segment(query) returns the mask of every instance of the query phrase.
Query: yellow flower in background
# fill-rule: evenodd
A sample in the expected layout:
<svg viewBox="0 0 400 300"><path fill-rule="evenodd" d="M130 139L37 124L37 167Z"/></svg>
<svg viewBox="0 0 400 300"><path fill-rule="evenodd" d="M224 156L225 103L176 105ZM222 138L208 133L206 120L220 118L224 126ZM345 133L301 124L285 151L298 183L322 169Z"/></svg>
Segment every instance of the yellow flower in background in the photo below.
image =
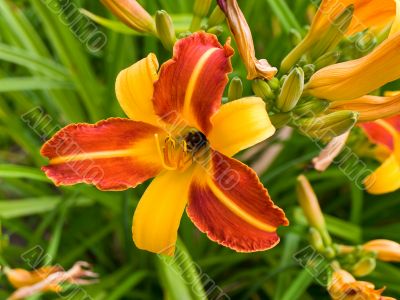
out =
<svg viewBox="0 0 400 300"><path fill-rule="evenodd" d="M217 0L219 6L226 16L229 26L237 45L239 52L248 72L247 79L252 80L258 78L272 79L277 72L276 68L271 66L266 59L258 60L255 55L255 51L252 34L248 24L236 0Z"/></svg>
<svg viewBox="0 0 400 300"><path fill-rule="evenodd" d="M377 254L377 258L382 261L391 262L400 262L400 244L396 242L389 240L380 239L378 240L373 240L366 243L362 246L363 249L367 251L375 252Z"/></svg>
<svg viewBox="0 0 400 300"><path fill-rule="evenodd" d="M377 170L365 179L364 184L368 192L374 194L382 194L392 192L400 188L400 115L387 119L364 123L360 125L372 142L386 148L388 155L381 165Z"/></svg>

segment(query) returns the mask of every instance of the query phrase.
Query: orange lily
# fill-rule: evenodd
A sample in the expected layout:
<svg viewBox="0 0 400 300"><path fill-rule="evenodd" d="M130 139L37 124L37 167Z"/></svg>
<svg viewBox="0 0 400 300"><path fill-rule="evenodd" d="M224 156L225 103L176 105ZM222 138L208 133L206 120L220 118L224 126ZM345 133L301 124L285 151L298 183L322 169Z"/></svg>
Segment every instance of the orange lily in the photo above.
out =
<svg viewBox="0 0 400 300"><path fill-rule="evenodd" d="M231 157L238 152L262 141L271 136L276 129L271 125L263 100L253 97L240 99L221 106L223 92L228 80L227 74L232 71L230 60L233 50L228 43L222 47L214 35L199 32L175 43L173 58L162 65L159 73L157 58L152 54L119 73L116 84L117 97L124 111L131 119L112 118L93 125L85 124L70 125L60 131L42 147L42 154L50 159L50 164L42 169L57 184L69 185L83 182L93 184L103 190L122 190L134 187L152 177L156 177L143 195L134 214L132 230L134 242L138 248L173 256L180 220L185 208L193 223L212 240L240 252L249 252L269 249L280 241L276 231L278 226L288 224L284 212L274 204L253 170Z"/></svg>
<svg viewBox="0 0 400 300"><path fill-rule="evenodd" d="M400 115L391 118L364 123L360 125L372 142L384 148L387 155L381 166L372 174L365 179L364 183L368 192L374 194L380 194L392 192L400 188Z"/></svg>
<svg viewBox="0 0 400 300"><path fill-rule="evenodd" d="M333 300L355 300L359 299L368 300L395 300L394 298L381 296L384 289L375 290L375 286L371 282L358 281L349 273L345 270L339 269L333 273L333 275L328 285L328 290Z"/></svg>

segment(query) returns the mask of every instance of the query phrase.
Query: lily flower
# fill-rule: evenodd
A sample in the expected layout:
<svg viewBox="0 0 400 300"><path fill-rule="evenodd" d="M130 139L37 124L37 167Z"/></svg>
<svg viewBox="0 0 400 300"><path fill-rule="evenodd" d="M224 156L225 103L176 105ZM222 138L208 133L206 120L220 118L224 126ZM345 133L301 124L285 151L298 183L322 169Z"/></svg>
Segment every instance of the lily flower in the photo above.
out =
<svg viewBox="0 0 400 300"><path fill-rule="evenodd" d="M400 262L400 244L396 242L389 240L380 239L378 240L373 240L368 242L362 246L362 249L376 253L379 260L389 262Z"/></svg>
<svg viewBox="0 0 400 300"><path fill-rule="evenodd" d="M370 29L375 32L380 30L394 22L396 14L396 0L323 0L316 14L313 19L311 26L306 36L300 44L291 51L282 63L281 71L287 71L308 51L316 44L327 31L331 25L344 10L352 4L354 8L352 20L345 34L350 35L360 32L366 29Z"/></svg>
<svg viewBox="0 0 400 300"><path fill-rule="evenodd" d="M400 188L400 115L387 119L364 123L360 125L363 129L371 141L376 144L385 149L387 154L381 166L373 173L365 179L364 184L368 192L374 194L380 194L392 192Z"/></svg>
<svg viewBox="0 0 400 300"><path fill-rule="evenodd" d="M252 80L258 78L263 78L269 80L273 78L277 72L277 68L271 66L266 59L262 59L258 60L255 55L255 51L253 39L251 31L247 22L236 0L217 0L218 5L224 13L233 36L236 42L239 52L248 72L247 79Z"/></svg>
<svg viewBox="0 0 400 300"><path fill-rule="evenodd" d="M339 269L334 272L330 281L328 285L328 290L333 300L355 300L359 299L372 300L396 300L390 297L381 296L384 290L384 288L375 291L375 287L371 282L358 281L349 273L345 270Z"/></svg>
<svg viewBox="0 0 400 300"><path fill-rule="evenodd" d="M185 208L193 223L212 240L240 252L248 252L266 250L276 245L280 241L276 231L278 226L288 224L284 212L274 204L253 170L232 157L236 153L260 142L271 136L276 131L270 121L262 99L254 97L240 99L221 106L221 101L228 79L227 74L232 71L230 60L233 50L228 42L222 47L214 35L198 32L175 43L173 58L162 65L158 73L158 59L152 54L119 73L116 84L116 93L121 106L130 119L113 118L94 124L77 124L68 126L60 131L42 147L42 154L50 159L49 165L42 169L58 185L69 185L83 182L97 186L100 190L123 190L135 187L150 178L155 177L141 198L134 214L132 230L134 242L139 249L173 256L180 220Z"/></svg>

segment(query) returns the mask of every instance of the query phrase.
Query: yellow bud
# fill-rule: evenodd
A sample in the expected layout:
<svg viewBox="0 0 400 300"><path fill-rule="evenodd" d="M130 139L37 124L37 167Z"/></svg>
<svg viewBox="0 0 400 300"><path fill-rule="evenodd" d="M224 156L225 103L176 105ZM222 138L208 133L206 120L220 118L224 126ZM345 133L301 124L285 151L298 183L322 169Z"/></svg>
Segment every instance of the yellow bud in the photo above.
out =
<svg viewBox="0 0 400 300"><path fill-rule="evenodd" d="M124 23L131 28L138 32L145 33L149 33L157 36L156 26L154 20L146 10L135 0L101 0L102 3L118 18Z"/></svg>
<svg viewBox="0 0 400 300"><path fill-rule="evenodd" d="M268 85L270 86L273 91L274 89L274 91L279 89L281 85L280 84L280 80L277 78L276 77L272 78L272 79L268 81Z"/></svg>
<svg viewBox="0 0 400 300"><path fill-rule="evenodd" d="M337 63L337 62L340 58L341 54L339 51L333 51L335 52L330 52L326 53L318 58L315 62L314 64L315 66L315 70L319 70L327 66Z"/></svg>
<svg viewBox="0 0 400 300"><path fill-rule="evenodd" d="M390 262L400 262L400 244L396 242L388 240L381 239L379 240L373 240L363 245L362 248L363 249L367 251L375 252L379 260Z"/></svg>
<svg viewBox="0 0 400 300"><path fill-rule="evenodd" d="M355 276L360 277L366 276L373 272L376 267L376 260L373 258L369 257L365 257L363 258L353 266L352 271L352 272Z"/></svg>
<svg viewBox="0 0 400 300"><path fill-rule="evenodd" d="M316 116L321 113L327 110L329 106L330 103L328 101L317 99L313 99L311 100L306 102L296 106L296 107L293 112L298 115L302 117L311 117Z"/></svg>
<svg viewBox="0 0 400 300"><path fill-rule="evenodd" d="M203 18L207 15L211 5L211 0L195 0L194 6L193 9L193 15L192 22L190 27L190 31L193 32L197 31L201 26L201 22Z"/></svg>
<svg viewBox="0 0 400 300"><path fill-rule="evenodd" d="M324 243L322 239L321 235L318 230L312 227L311 227L309 231L309 235L310 243L317 251L322 252L324 251L325 247L324 248Z"/></svg>
<svg viewBox="0 0 400 300"><path fill-rule="evenodd" d="M257 79L252 81L252 88L254 93L259 97L265 100L274 98L274 94L270 87L268 83L261 79Z"/></svg>
<svg viewBox="0 0 400 300"><path fill-rule="evenodd" d="M228 95L228 101L233 101L242 98L243 92L243 85L241 79L238 77L236 77L232 79L231 82L229 86Z"/></svg>
<svg viewBox="0 0 400 300"><path fill-rule="evenodd" d="M294 68L288 76L284 83L280 94L277 100L276 104L280 111L285 112L291 111L297 104L303 92L304 86L304 71L300 68Z"/></svg>
<svg viewBox="0 0 400 300"><path fill-rule="evenodd" d="M174 45L176 41L176 38L174 26L171 18L167 12L162 10L156 12L156 25L157 31L159 38L163 45L167 50L172 50Z"/></svg>
<svg viewBox="0 0 400 300"><path fill-rule="evenodd" d="M223 11L218 7L220 6L216 6L214 10L212 12L208 20L207 27L210 28L217 26L223 23L225 19L225 15Z"/></svg>

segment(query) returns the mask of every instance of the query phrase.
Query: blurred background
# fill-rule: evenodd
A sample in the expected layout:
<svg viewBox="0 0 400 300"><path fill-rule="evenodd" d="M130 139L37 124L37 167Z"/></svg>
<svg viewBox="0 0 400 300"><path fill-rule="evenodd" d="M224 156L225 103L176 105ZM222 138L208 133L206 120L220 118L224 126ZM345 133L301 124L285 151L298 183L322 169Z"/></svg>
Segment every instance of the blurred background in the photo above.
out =
<svg viewBox="0 0 400 300"><path fill-rule="evenodd" d="M315 189L327 218L329 231L337 242L351 245L378 238L400 241L400 192L374 197L360 190L358 180L349 180L350 174L362 166L354 159L347 159L344 165L334 166L322 174L309 169L310 160L320 152L320 145L286 128L270 140L238 155L240 159L255 168L275 203L286 211L292 225L280 231L281 243L270 251L251 254L239 254L210 241L184 215L179 232L178 256L172 260L136 249L131 239L131 221L136 205L148 183L124 192L101 192L88 185L56 188L44 175L39 168L47 163L39 154L40 146L64 125L79 122L94 122L109 117L124 116L115 97L114 84L117 73L153 51L162 63L172 55L153 37L141 36L119 27L114 30L96 23L81 13L83 9L96 15L115 20L98 1L73 0L69 1L23 0L16 1L0 0L0 265L27 269L48 264L59 264L67 269L80 259L90 262L102 278L98 284L76 289L67 287L63 296L53 294L39 295L30 299L177 299L204 299L206 293L210 299L266 299L280 300L311 299L330 299L319 273L302 267L302 256L308 244L306 222L298 206L295 191L296 177L304 171ZM293 28L302 33L316 9L316 1L302 0L243 0L239 3L252 28L258 58L266 58L276 67L293 46L290 32ZM185 32L191 23L192 0L149 0L140 2L152 14L162 8L172 16L178 31ZM387 286L386 296L400 297L400 268L396 265L379 262L376 271L365 279L375 283L377 287ZM244 82L244 95L253 95L239 56L233 58L234 73L229 78L239 76ZM0 278L0 299L6 299L13 290L3 274ZM219 40L224 42L229 33L226 27ZM366 162L372 169L378 165L372 160Z"/></svg>

